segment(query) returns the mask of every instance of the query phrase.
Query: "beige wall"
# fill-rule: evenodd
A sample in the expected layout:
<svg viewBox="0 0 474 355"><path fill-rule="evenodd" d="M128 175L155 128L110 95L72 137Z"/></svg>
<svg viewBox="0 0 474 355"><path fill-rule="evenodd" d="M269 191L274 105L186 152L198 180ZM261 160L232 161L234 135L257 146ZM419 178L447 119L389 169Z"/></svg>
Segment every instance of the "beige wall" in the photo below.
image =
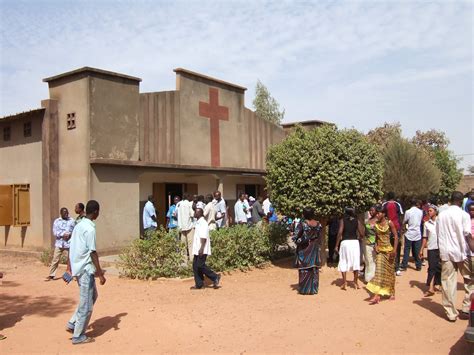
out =
<svg viewBox="0 0 474 355"><path fill-rule="evenodd" d="M121 167L93 166L92 170L91 189L91 198L97 200L100 205L100 215L96 222L97 234L97 243L98 253L111 251L115 251L127 245L139 236L139 187L137 169L133 168Z"/></svg>
<svg viewBox="0 0 474 355"><path fill-rule="evenodd" d="M21 184L30 184L30 226L24 227L0 227L0 239L3 246L8 247L22 247L26 249L42 249L43 245L42 196L42 154L41 127L42 119L34 118L36 119L22 119L11 122L0 123L0 165L1 169L0 178L0 185ZM23 137L23 124L27 121L32 121L32 137ZM11 128L11 140L8 142L3 142L3 127L8 124Z"/></svg>
<svg viewBox="0 0 474 355"><path fill-rule="evenodd" d="M59 206L68 208L72 216L74 216L73 210L76 203L81 202L85 203L89 197L89 134L90 130L89 117L89 77L84 77L74 81L62 81L57 84L50 85L50 98L58 100L58 139L59 161ZM76 114L76 128L71 130L67 130L67 114L73 112Z"/></svg>
<svg viewBox="0 0 474 355"><path fill-rule="evenodd" d="M469 192L472 190L474 190L474 175L464 175L460 182L460 183L457 188L457 190L462 192L465 193Z"/></svg>
<svg viewBox="0 0 474 355"><path fill-rule="evenodd" d="M91 158L102 158L126 160L138 160L139 154L139 126L138 122L139 102L139 87L137 82L119 78L106 78L90 76L90 122L91 127L90 148L90 154Z"/></svg>

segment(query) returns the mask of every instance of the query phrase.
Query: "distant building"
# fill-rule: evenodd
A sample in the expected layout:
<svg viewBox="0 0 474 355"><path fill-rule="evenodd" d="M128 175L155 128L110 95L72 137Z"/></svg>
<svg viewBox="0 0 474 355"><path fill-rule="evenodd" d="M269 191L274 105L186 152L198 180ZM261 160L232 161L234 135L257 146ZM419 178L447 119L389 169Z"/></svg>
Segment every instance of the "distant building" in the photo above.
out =
<svg viewBox="0 0 474 355"><path fill-rule="evenodd" d="M318 120L306 120L308 121L303 121L280 124L287 133L291 131L296 125L300 125L304 128L310 130L319 127L323 125L334 125L334 123Z"/></svg>
<svg viewBox="0 0 474 355"><path fill-rule="evenodd" d="M255 196L264 190L265 158L269 146L285 138L285 129L262 119L244 106L244 95L246 88L184 69L176 69L176 90L161 92L139 93L140 78L88 67L76 70L44 79L49 87L49 99L43 100L40 108L6 117L0 118L0 225L4 231L1 248L36 250L50 247L53 240L51 229L53 220L58 217L60 207L66 206L74 218L74 204L92 199L98 200L101 205L101 215L97 222L98 248L103 252L114 252L140 235L141 212L148 195L154 194L160 223L164 224L166 211L172 197L186 192L204 194L219 189L231 207L238 191L244 191Z"/></svg>
<svg viewBox="0 0 474 355"><path fill-rule="evenodd" d="M457 188L457 190L462 192L465 193L472 191L474 191L474 175L470 174L472 175L464 175L461 180Z"/></svg>

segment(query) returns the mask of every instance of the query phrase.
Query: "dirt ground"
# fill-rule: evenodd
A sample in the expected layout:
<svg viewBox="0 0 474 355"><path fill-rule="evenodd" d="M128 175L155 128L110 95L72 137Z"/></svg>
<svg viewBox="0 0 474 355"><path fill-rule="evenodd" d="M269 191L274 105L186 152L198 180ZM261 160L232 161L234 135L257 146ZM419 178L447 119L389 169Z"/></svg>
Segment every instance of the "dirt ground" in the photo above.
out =
<svg viewBox="0 0 474 355"><path fill-rule="evenodd" d="M72 346L70 334L65 331L65 326L76 305L78 298L78 288L76 284L65 285L61 280L47 282L43 281L49 269L35 260L1 257L0 268L5 274L0 290L0 332L8 337L0 342L0 353L167 353L411 353L440 354L470 354L469 347L462 337L468 321L460 320L453 324L445 320L440 293L431 298L423 298L426 268L421 273L411 269L401 277L397 277L397 299L372 306L367 303L368 293L363 289L342 291L339 287L341 279L336 269L325 267L321 275L319 295L303 296L296 293L297 271L291 268L290 261L247 272L236 272L222 277L222 289L189 290L194 281L163 280L149 281L128 280L109 275L105 286L99 286L99 299L95 306L88 334L96 339L94 343ZM462 284L459 278L458 306L462 299ZM58 271L58 276L63 273L64 267Z"/></svg>

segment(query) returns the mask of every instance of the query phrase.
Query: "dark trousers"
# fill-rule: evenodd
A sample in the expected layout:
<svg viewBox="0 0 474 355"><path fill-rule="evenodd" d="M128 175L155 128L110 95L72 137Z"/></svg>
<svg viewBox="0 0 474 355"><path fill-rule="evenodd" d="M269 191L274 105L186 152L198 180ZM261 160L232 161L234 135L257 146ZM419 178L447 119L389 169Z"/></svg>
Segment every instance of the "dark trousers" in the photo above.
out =
<svg viewBox="0 0 474 355"><path fill-rule="evenodd" d="M335 261L334 258L335 247L336 247L337 234L329 234L328 237L328 262L332 262Z"/></svg>
<svg viewBox="0 0 474 355"><path fill-rule="evenodd" d="M428 250L428 273L426 286L430 286L433 279L434 279L434 286L441 285L441 269L440 254L439 249L435 249L433 250Z"/></svg>
<svg viewBox="0 0 474 355"><path fill-rule="evenodd" d="M401 252L401 243L402 245L400 238L400 231L397 231L398 235L398 242L395 259L395 271L399 270L400 266ZM394 238L392 234L391 236L391 241L392 247L394 244Z"/></svg>
<svg viewBox="0 0 474 355"><path fill-rule="evenodd" d="M204 283L204 275L208 277L213 282L217 280L217 274L210 269L205 263L207 258L206 254L201 255L203 256L194 255L193 264L193 270L195 282L195 286L198 288L202 288Z"/></svg>
<svg viewBox="0 0 474 355"><path fill-rule="evenodd" d="M402 269L406 269L408 264L410 248L415 261L416 269L420 271L422 264L422 262L419 256L420 248L421 250L422 241L421 239L416 241L412 241L408 240L405 236L404 255L403 254Z"/></svg>

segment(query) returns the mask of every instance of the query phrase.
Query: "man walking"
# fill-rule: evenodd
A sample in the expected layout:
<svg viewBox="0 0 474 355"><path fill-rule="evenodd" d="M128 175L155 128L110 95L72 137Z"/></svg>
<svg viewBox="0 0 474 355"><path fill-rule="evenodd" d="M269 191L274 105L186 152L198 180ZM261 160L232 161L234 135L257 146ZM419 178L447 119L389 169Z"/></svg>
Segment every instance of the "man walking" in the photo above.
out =
<svg viewBox="0 0 474 355"><path fill-rule="evenodd" d="M71 235L75 226L75 222L73 218L69 217L68 209L63 206L60 210L60 217L55 220L53 224L53 234L55 237L55 247L52 261L50 269L49 275L46 279L47 281L55 279L55 274L63 252L69 253Z"/></svg>
<svg viewBox="0 0 474 355"><path fill-rule="evenodd" d="M455 322L459 314L455 306L457 286L457 271L459 270L464 280L465 295L462 307L462 312L464 316L469 313L470 303L470 295L474 289L472 267L472 258L468 258L466 254L468 246L468 241L472 239L470 218L468 214L461 209L463 198L463 193L456 191L451 194L451 205L438 216L436 226L440 255L442 266L441 278L442 290L442 303L449 321Z"/></svg>
<svg viewBox="0 0 474 355"><path fill-rule="evenodd" d="M189 200L190 196L187 192L177 206L178 220L178 226L180 234L180 238L181 242L185 244L186 248L184 255L187 260L191 260L192 251L193 233L192 235L194 225L193 224L194 211L193 210L193 202Z"/></svg>
<svg viewBox="0 0 474 355"><path fill-rule="evenodd" d="M406 211L404 219L404 223L407 227L405 235L404 246L404 252L403 259L401 267L401 271L405 271L407 267L409 258L410 248L412 251L412 253L415 260L416 270L420 271L422 267L422 262L419 253L421 249L422 240L421 231L421 226L423 219L423 213L420 202L416 200L411 200L411 208Z"/></svg>
<svg viewBox="0 0 474 355"><path fill-rule="evenodd" d="M154 203L154 199L153 195L149 195L143 211L143 221L144 235L144 239L148 239L151 238L152 233L156 230L157 226L156 210L155 209Z"/></svg>
<svg viewBox="0 0 474 355"><path fill-rule="evenodd" d="M76 277L79 288L79 303L72 317L67 324L66 330L73 333L72 341L73 345L91 342L95 340L85 335L91 316L93 310L93 306L98 297L94 275L98 276L101 286L105 284L106 280L100 265L98 255L96 251L96 231L94 221L98 218L100 207L98 202L94 200L90 200L86 206L86 217L77 225L72 234L68 267L68 272L74 277Z"/></svg>
<svg viewBox="0 0 474 355"><path fill-rule="evenodd" d="M209 227L207 222L203 216L203 211L201 208L197 208L195 212L195 216L197 220L195 227L193 246L193 270L195 282L195 286L191 287L191 289L202 289L204 285L204 275L208 277L213 283L214 288L218 288L221 277L210 269L206 264L207 255L211 255L211 247L209 235Z"/></svg>

